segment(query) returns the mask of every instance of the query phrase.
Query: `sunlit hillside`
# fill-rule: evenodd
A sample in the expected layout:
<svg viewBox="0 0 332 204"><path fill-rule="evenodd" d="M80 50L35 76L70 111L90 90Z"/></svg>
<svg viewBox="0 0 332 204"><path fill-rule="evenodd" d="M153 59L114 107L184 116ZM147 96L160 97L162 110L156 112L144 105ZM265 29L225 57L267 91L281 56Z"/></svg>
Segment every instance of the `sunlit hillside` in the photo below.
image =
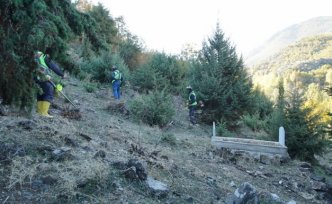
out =
<svg viewBox="0 0 332 204"><path fill-rule="evenodd" d="M325 16L327 17L317 17L301 23L293 25L277 33L270 38L267 42L260 46L253 50L246 58L246 64L250 66L261 62L272 56L277 53L282 49L295 42L305 37L316 36L314 35L330 33L332 32L332 17Z"/></svg>
<svg viewBox="0 0 332 204"><path fill-rule="evenodd" d="M316 114L320 114L324 118L326 118L326 114L332 107L332 103L330 98L323 89L332 84L332 34L326 34L305 38L294 44L290 45L268 60L251 68L251 72L255 85L260 87L272 99L276 100L278 91L277 86L280 79L282 79L286 89L286 94L295 90L307 100L306 105L314 107Z"/></svg>

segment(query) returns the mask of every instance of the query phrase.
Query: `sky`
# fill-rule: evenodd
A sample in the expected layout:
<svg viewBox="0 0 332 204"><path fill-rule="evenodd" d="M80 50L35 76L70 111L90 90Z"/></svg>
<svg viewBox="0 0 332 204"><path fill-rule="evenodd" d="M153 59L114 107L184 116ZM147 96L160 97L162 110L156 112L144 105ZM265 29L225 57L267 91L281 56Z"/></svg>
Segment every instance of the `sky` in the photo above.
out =
<svg viewBox="0 0 332 204"><path fill-rule="evenodd" d="M297 24L315 17L322 16L332 16L332 0L89 0L95 4L99 2L107 8L113 18L123 16L125 22L130 32L142 39L147 49L152 50L162 51L169 54L179 54L186 43L195 44L199 50L203 42L212 36L216 28L218 22L221 29L229 40L236 48L237 52L245 56L251 51L266 41L276 33L292 25Z"/></svg>

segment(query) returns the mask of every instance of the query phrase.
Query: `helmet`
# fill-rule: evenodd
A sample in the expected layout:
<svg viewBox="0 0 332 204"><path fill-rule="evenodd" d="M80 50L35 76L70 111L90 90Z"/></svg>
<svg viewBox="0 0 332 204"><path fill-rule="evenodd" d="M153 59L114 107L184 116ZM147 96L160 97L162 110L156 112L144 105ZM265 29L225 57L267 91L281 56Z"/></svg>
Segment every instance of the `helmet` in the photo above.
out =
<svg viewBox="0 0 332 204"><path fill-rule="evenodd" d="M185 88L188 89L192 90L192 87L189 85Z"/></svg>
<svg viewBox="0 0 332 204"><path fill-rule="evenodd" d="M42 55L44 53L40 51L35 51L35 53L34 54L38 56Z"/></svg>

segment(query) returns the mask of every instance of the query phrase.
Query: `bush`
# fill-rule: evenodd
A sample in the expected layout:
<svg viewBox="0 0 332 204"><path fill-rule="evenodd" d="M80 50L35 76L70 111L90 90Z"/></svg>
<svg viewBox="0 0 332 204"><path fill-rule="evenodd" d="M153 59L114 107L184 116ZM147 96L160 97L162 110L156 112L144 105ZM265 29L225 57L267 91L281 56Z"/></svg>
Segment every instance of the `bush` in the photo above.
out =
<svg viewBox="0 0 332 204"><path fill-rule="evenodd" d="M257 113L253 115L248 114L244 115L241 117L243 122L254 131L256 131L261 130L266 128L266 120L261 120L259 114L260 113Z"/></svg>
<svg viewBox="0 0 332 204"><path fill-rule="evenodd" d="M162 134L161 141L165 143L167 143L174 146L175 144L176 146L176 136L175 138L174 134Z"/></svg>
<svg viewBox="0 0 332 204"><path fill-rule="evenodd" d="M261 91L259 87L257 87L253 90L252 95L252 106L250 112L251 113L258 114L259 119L264 119L270 115L273 111L273 104L263 92L264 91Z"/></svg>
<svg viewBox="0 0 332 204"><path fill-rule="evenodd" d="M133 115L144 122L145 123L151 125L157 125L161 127L167 124L171 119L175 112L173 108L173 105L171 101L171 97L163 92L153 92L147 95L143 95L135 99L129 104L129 108Z"/></svg>
<svg viewBox="0 0 332 204"><path fill-rule="evenodd" d="M286 108L285 128L286 134L286 145L288 148L288 152L291 157L301 159L299 160L314 161L315 159L315 155L321 155L324 151L326 147L326 139L323 132L322 126L318 123L319 117L316 115L312 115L308 114L313 110L311 108L303 107L303 99L296 90L293 90L290 97L289 102Z"/></svg>
<svg viewBox="0 0 332 204"><path fill-rule="evenodd" d="M152 67L147 64L143 65L134 71L131 78L132 86L133 84L134 88L141 92L146 92L153 89L160 90L164 87L165 87L165 81Z"/></svg>
<svg viewBox="0 0 332 204"><path fill-rule="evenodd" d="M103 83L109 83L111 78L111 69L112 65L116 65L125 78L129 75L129 71L127 67L124 63L120 56L118 54L114 53L107 52L105 51L98 57L91 59L91 61L87 61L82 63L81 66L82 70L90 74L91 74L91 80L94 80Z"/></svg>
<svg viewBox="0 0 332 204"><path fill-rule="evenodd" d="M174 56L169 56L163 53L154 53L149 60L135 71L132 77L132 84L142 91L157 90L166 90L169 92L177 93L186 74L188 68L186 64L179 60Z"/></svg>
<svg viewBox="0 0 332 204"><path fill-rule="evenodd" d="M233 137L234 135L234 133L230 132L227 127L226 122L225 123L222 119L219 124L217 126L217 132L219 136L226 137Z"/></svg>
<svg viewBox="0 0 332 204"><path fill-rule="evenodd" d="M265 131L268 133L273 141L278 141L279 133L279 128L282 126L284 126L283 117L284 119L284 113L277 109L275 109L271 114L266 120L267 120L266 127Z"/></svg>
<svg viewBox="0 0 332 204"><path fill-rule="evenodd" d="M86 83L83 85L85 89L88 93L91 93L95 92L98 87L98 84L94 83Z"/></svg>

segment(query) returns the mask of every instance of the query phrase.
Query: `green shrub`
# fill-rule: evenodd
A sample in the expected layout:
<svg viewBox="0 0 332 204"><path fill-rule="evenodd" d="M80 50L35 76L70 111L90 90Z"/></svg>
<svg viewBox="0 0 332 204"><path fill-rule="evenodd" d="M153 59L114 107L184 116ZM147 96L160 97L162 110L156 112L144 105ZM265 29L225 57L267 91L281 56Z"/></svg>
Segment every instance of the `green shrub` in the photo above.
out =
<svg viewBox="0 0 332 204"><path fill-rule="evenodd" d="M225 123L222 119L219 124L217 126L217 132L219 136L224 137L234 137L234 133L230 132L227 127L226 122Z"/></svg>
<svg viewBox="0 0 332 204"><path fill-rule="evenodd" d="M166 143L167 143L174 146L175 144L176 146L176 136L175 138L174 134L162 134L161 138L161 142Z"/></svg>
<svg viewBox="0 0 332 204"><path fill-rule="evenodd" d="M323 130L322 126L318 124L319 117L316 115L312 115L308 114L312 111L312 108L302 106L303 102L303 97L295 90L293 90L289 98L289 102L286 108L286 114L285 123L284 127L286 132L286 145L288 148L288 152L291 158L297 158L301 160L311 161L315 161L315 155L321 155L324 151L326 147L326 139Z"/></svg>
<svg viewBox="0 0 332 204"><path fill-rule="evenodd" d="M135 117L147 124L152 125L164 126L165 125L170 121L175 112L173 108L173 105L171 101L171 97L163 92L153 92L147 95L142 95L139 97L133 100L129 103L129 108Z"/></svg>
<svg viewBox="0 0 332 204"><path fill-rule="evenodd" d="M166 90L167 92L178 93L180 89L179 89L188 69L188 65L183 62L179 60L174 56L170 56L163 53L153 53L150 59L144 64L139 67L133 74L131 79L132 83L135 87L141 91L158 90Z"/></svg>
<svg viewBox="0 0 332 204"><path fill-rule="evenodd" d="M253 90L252 95L252 107L251 105L250 113L254 114L258 114L259 119L264 119L270 115L273 111L273 104L267 96L261 91L259 87L257 87Z"/></svg>
<svg viewBox="0 0 332 204"><path fill-rule="evenodd" d="M244 123L245 124L249 127L254 131L263 130L261 129L266 129L266 120L261 120L259 114L260 113L257 113L253 115L247 114L242 116L241 118Z"/></svg>
<svg viewBox="0 0 332 204"><path fill-rule="evenodd" d="M135 89L139 90L141 92L146 92L154 89L159 90L165 87L165 80L150 66L146 64L140 67L133 72L131 79L132 85L133 85Z"/></svg>
<svg viewBox="0 0 332 204"><path fill-rule="evenodd" d="M85 89L88 93L91 93L95 92L98 87L98 84L94 83L86 83L83 85Z"/></svg>
<svg viewBox="0 0 332 204"><path fill-rule="evenodd" d="M83 62L81 65L82 70L90 74L91 74L91 80L94 80L103 83L107 83L111 82L111 69L112 65L116 65L125 78L129 75L129 71L127 67L119 55L115 53L111 53L106 51L99 56L88 61Z"/></svg>
<svg viewBox="0 0 332 204"><path fill-rule="evenodd" d="M79 71L76 75L77 78L81 81L85 80L88 76L88 74L87 73L83 71Z"/></svg>

